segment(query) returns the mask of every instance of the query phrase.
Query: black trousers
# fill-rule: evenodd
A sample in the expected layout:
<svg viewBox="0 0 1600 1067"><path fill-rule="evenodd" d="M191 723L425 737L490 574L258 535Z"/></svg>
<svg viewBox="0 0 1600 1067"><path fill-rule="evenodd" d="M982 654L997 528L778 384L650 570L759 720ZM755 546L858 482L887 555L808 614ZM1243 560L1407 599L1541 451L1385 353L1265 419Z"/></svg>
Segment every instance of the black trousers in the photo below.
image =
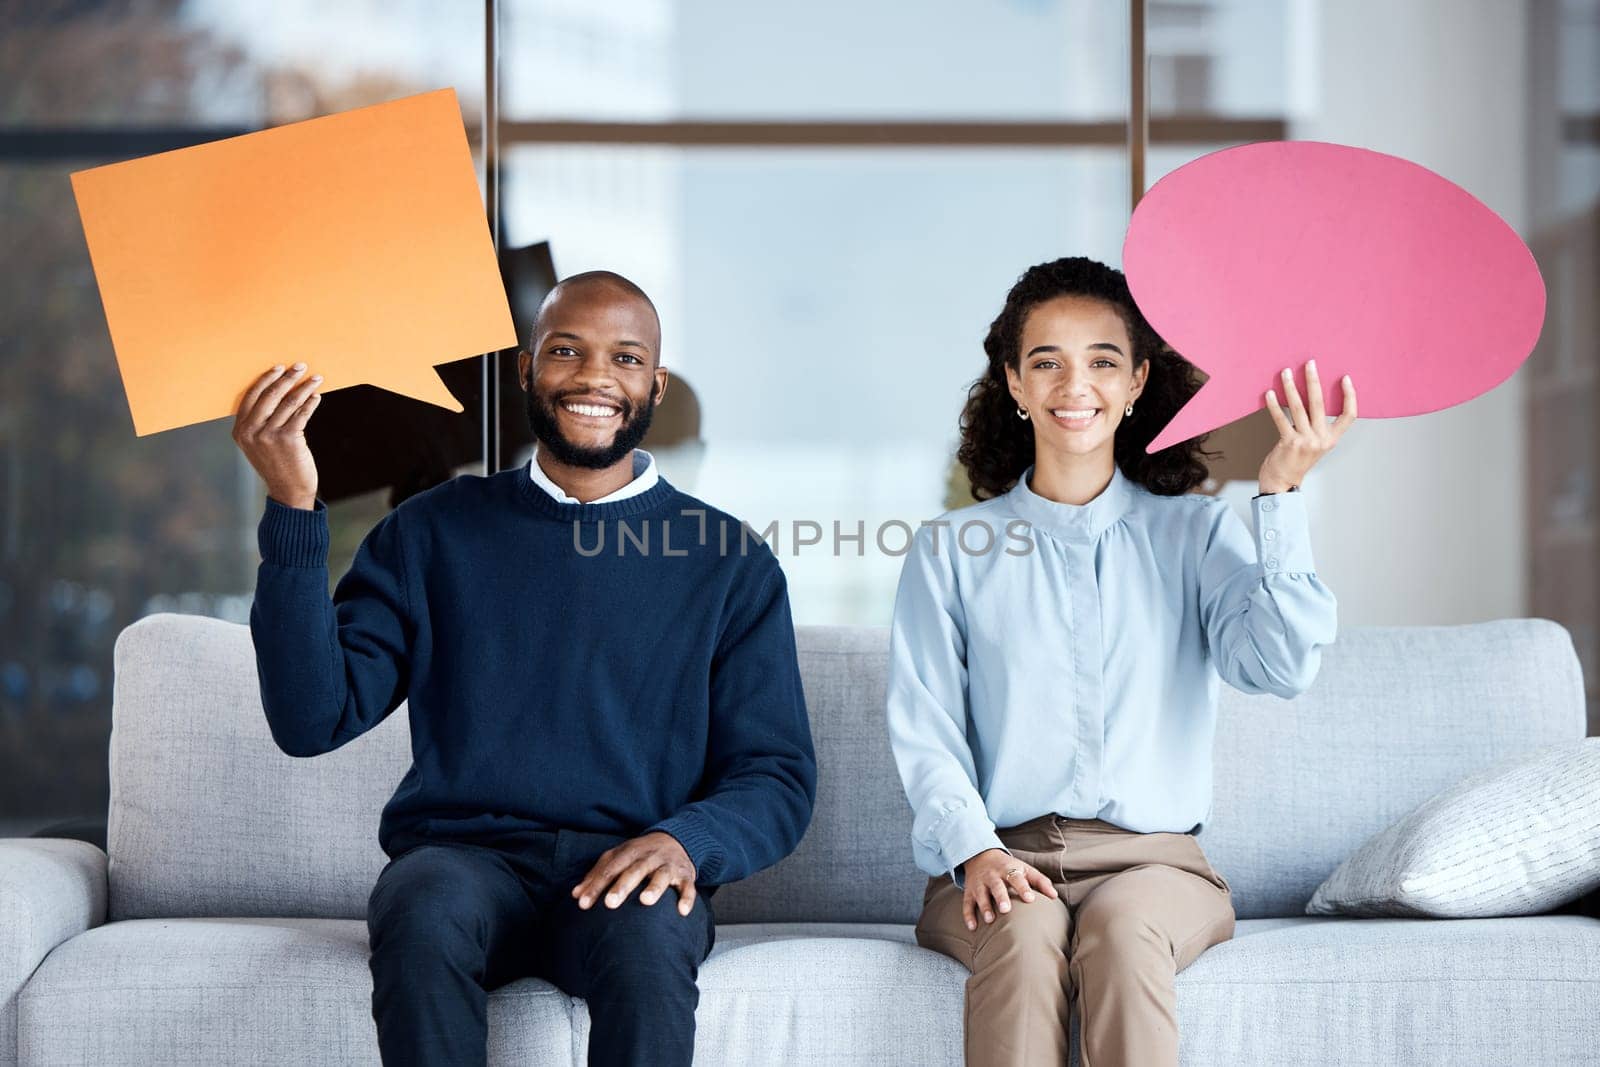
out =
<svg viewBox="0 0 1600 1067"><path fill-rule="evenodd" d="M690 1065L693 1053L698 969L714 945L714 922L707 896L699 891L689 916L678 913L679 893L671 887L650 906L639 903L642 882L617 909L607 908L602 895L585 911L569 893L603 852L626 838L565 830L519 834L482 844L426 843L414 845L388 862L371 893L368 910L374 1016L383 1064L452 1067L487 1064L487 993L519 977L537 976L586 1001L592 1023L587 1056L591 1065Z"/></svg>

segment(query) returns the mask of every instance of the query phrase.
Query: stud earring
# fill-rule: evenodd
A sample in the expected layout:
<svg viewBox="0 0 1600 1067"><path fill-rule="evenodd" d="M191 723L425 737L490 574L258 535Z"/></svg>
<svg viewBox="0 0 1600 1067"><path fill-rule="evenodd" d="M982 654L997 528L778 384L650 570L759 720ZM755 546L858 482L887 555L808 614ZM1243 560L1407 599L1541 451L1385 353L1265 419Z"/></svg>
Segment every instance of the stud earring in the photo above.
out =
<svg viewBox="0 0 1600 1067"><path fill-rule="evenodd" d="M1017 413L1019 418L1025 421L1030 417L1027 411L1019 405L1017 409Z"/></svg>
<svg viewBox="0 0 1600 1067"><path fill-rule="evenodd" d="M1130 402L1125 409L1125 416L1131 416L1133 413L1133 404Z"/></svg>

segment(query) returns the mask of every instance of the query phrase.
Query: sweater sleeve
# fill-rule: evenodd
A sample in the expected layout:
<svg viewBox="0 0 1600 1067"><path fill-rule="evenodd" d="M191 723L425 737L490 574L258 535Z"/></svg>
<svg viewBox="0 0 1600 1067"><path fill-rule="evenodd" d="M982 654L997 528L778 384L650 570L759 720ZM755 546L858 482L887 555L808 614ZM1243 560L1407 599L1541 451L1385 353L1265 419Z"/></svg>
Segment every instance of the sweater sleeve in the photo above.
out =
<svg viewBox="0 0 1600 1067"><path fill-rule="evenodd" d="M1289 700L1310 687L1320 668L1321 648L1334 642L1337 631L1336 598L1315 572L1302 490L1261 496L1251 500L1254 537L1227 502L1214 500L1210 513L1210 524L1200 570L1199 608L1210 655L1220 676L1235 688L1250 694L1270 693Z"/></svg>
<svg viewBox="0 0 1600 1067"><path fill-rule="evenodd" d="M362 542L350 568L329 598L327 561L329 538L326 504L318 498L312 509L291 508L269 497L257 531L261 557L250 619L262 703L274 741L288 755L306 757L337 749L378 724L406 698L409 677L408 636L412 631L398 512L392 511L379 521Z"/></svg>
<svg viewBox="0 0 1600 1067"><path fill-rule="evenodd" d="M913 814L912 845L924 870L932 863L948 871L955 885L964 888L963 862L988 848L1010 851L999 838L978 789L975 765L968 736L965 618L949 552L937 549L932 527L921 527L913 541L900 576L892 617L887 690L887 719L891 748Z"/></svg>
<svg viewBox="0 0 1600 1067"><path fill-rule="evenodd" d="M734 606L711 660L709 703L710 722L702 796L648 829L669 833L680 842L695 865L697 884L718 885L743 879L777 862L797 847L811 819L815 797L816 765L784 575L774 558L755 595Z"/></svg>

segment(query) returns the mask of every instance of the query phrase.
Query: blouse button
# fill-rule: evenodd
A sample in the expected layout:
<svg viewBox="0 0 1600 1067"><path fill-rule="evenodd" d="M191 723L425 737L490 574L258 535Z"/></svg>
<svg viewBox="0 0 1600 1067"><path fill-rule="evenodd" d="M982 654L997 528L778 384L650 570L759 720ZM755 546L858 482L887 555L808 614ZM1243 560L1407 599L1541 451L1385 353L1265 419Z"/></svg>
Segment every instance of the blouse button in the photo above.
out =
<svg viewBox="0 0 1600 1067"><path fill-rule="evenodd" d="M1275 557L1269 557L1266 562L1266 566L1270 569L1275 569L1278 565L1278 559Z"/></svg>
<svg viewBox="0 0 1600 1067"><path fill-rule="evenodd" d="M1276 531L1272 529L1269 529L1264 532L1264 538L1269 541L1276 539Z"/></svg>

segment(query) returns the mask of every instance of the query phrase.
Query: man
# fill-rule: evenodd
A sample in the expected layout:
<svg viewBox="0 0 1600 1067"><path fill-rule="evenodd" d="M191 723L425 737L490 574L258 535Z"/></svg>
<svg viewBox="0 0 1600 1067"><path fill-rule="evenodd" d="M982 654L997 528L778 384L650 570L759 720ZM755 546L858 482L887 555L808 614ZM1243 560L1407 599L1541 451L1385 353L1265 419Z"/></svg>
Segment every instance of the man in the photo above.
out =
<svg viewBox="0 0 1600 1067"><path fill-rule="evenodd" d="M414 762L382 813L378 838L389 859L368 902L374 1013L384 1063L484 1064L487 992L521 975L540 975L589 1004L592 1064L690 1064L699 969L715 939L709 900L717 885L746 877L791 853L811 820L815 764L783 573L769 547L735 519L675 489L637 447L666 388L656 310L637 285L605 271L565 279L545 300L517 368L537 446L530 464L486 477L462 476L403 501L370 531L330 600L327 593L327 518L302 430L318 402L317 380L267 371L242 398L233 435L269 489L258 534L262 558L251 618L263 704L275 742L289 755L312 756L349 743L408 699Z"/></svg>

